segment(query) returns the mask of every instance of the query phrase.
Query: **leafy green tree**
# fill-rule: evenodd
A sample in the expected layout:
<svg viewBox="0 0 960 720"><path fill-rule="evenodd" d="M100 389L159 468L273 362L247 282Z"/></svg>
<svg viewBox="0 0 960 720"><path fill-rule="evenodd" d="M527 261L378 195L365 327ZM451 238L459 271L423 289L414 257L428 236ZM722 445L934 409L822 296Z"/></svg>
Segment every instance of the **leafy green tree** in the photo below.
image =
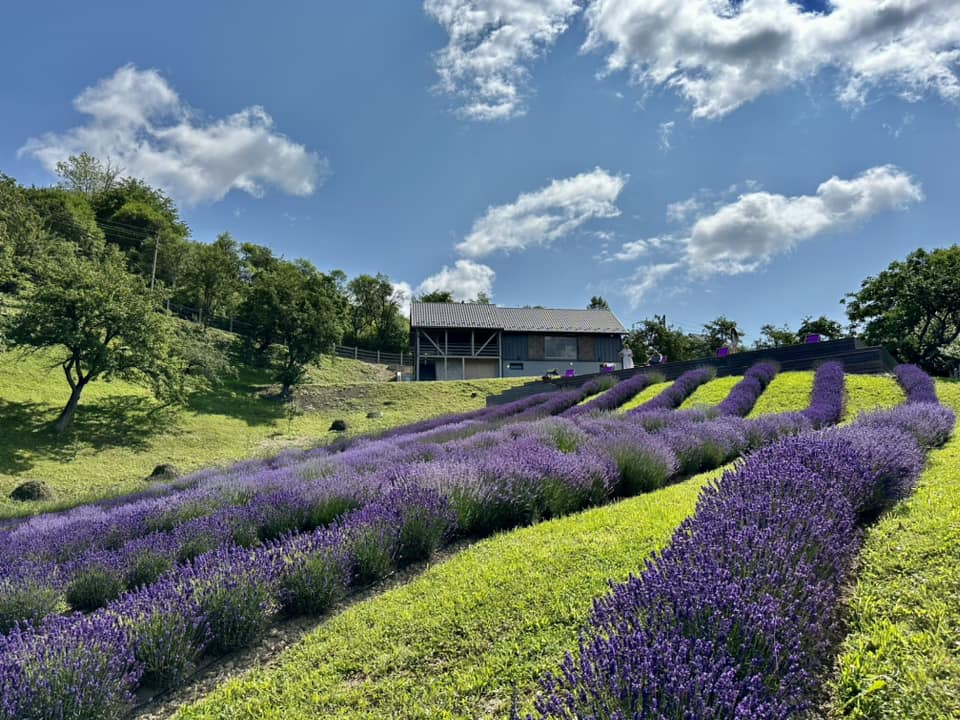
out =
<svg viewBox="0 0 960 720"><path fill-rule="evenodd" d="M703 333L706 343L707 354L713 355L720 347L729 346L734 352L738 350L744 334L735 321L728 319L723 314L703 325Z"/></svg>
<svg viewBox="0 0 960 720"><path fill-rule="evenodd" d="M275 268L259 272L254 278L240 310L245 322L251 326L254 339L262 346L277 343L283 345L283 352L275 367L275 378L282 386L281 397L288 398L293 386L303 381L308 365L342 339L345 307L335 279L317 271L308 263L294 263L281 261Z"/></svg>
<svg viewBox="0 0 960 720"><path fill-rule="evenodd" d="M154 278L171 288L177 289L189 250L187 242L189 228L181 221L176 207L172 200L160 191L137 179L127 178L93 196L91 200L98 223L104 232L107 242L118 246L127 254L132 269L146 279Z"/></svg>
<svg viewBox="0 0 960 720"><path fill-rule="evenodd" d="M809 334L817 334L827 339L832 340L840 338L844 336L844 331L842 326L839 322L830 319L823 315L815 319L808 315L803 318L795 336L797 341L803 342Z"/></svg>
<svg viewBox="0 0 960 720"><path fill-rule="evenodd" d="M388 276L378 272L377 276L359 275L346 285L350 301L349 320L350 324L348 342L373 349L396 350L400 348L406 339L405 321L401 315L394 287Z"/></svg>
<svg viewBox="0 0 960 720"><path fill-rule="evenodd" d="M947 374L957 361L951 355L951 349L960 337L960 245L930 251L919 249L909 254L904 261L895 261L877 275L866 278L857 292L847 294L844 299L849 319L863 330L863 335L868 343L885 346L902 361L917 363L930 373Z"/></svg>
<svg viewBox="0 0 960 720"><path fill-rule="evenodd" d="M638 362L642 362L656 351L671 361L679 361L693 358L690 338L678 328L669 324L665 315L656 315L652 318L648 318L636 323L624 343L631 348Z"/></svg>
<svg viewBox="0 0 960 720"><path fill-rule="evenodd" d="M53 350L71 391L68 401L55 422L55 430L62 433L68 428L78 407L82 392L90 383L102 378L120 376L152 383L164 361L170 355L167 319L159 312L160 296L147 290L142 279L127 272L124 256L117 250L108 251L100 258L84 258L65 243L55 261L46 262L32 287L23 294L21 310L8 318L7 339L15 347Z"/></svg>
<svg viewBox="0 0 960 720"><path fill-rule="evenodd" d="M610 309L609 305L605 299L601 296L592 296L588 305L586 309L593 310L608 310Z"/></svg>
<svg viewBox="0 0 960 720"><path fill-rule="evenodd" d="M480 291L475 298L469 302L476 304L490 305L492 302L490 297L485 291Z"/></svg>
<svg viewBox="0 0 960 720"><path fill-rule="evenodd" d="M214 242L209 244L195 243L191 245L178 296L187 304L199 310L199 320L202 325L212 316L229 314L235 309L239 301L242 261L237 244L228 232L220 233Z"/></svg>
<svg viewBox="0 0 960 720"><path fill-rule="evenodd" d="M754 349L760 350L796 344L797 340L797 334L784 325L778 327L771 324L761 325L760 336L753 344Z"/></svg>
<svg viewBox="0 0 960 720"><path fill-rule="evenodd" d="M60 178L59 186L67 190L77 192L89 197L105 191L111 190L117 183L123 171L108 161L104 163L95 157L85 152L81 152L79 156L71 156L65 161L58 162L56 166L56 173Z"/></svg>
<svg viewBox="0 0 960 720"><path fill-rule="evenodd" d="M436 290L431 292L422 294L415 300L419 302L432 303L449 303L454 302L454 298L451 292L446 290Z"/></svg>
<svg viewBox="0 0 960 720"><path fill-rule="evenodd" d="M42 260L55 249L56 245L45 226L42 218L33 206L24 188L20 187L13 178L0 173L0 291L12 292L23 288L34 274Z"/></svg>
<svg viewBox="0 0 960 720"><path fill-rule="evenodd" d="M87 256L97 255L103 248L105 239L104 233L97 224L93 208L87 196L59 188L25 188L25 195L42 220L45 228L49 233L74 244Z"/></svg>

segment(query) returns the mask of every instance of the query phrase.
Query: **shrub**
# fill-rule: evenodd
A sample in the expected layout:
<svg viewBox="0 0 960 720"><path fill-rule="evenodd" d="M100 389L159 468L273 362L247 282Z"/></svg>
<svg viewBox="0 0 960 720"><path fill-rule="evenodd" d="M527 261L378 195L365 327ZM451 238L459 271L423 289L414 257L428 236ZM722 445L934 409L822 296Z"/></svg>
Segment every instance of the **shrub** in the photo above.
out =
<svg viewBox="0 0 960 720"><path fill-rule="evenodd" d="M14 628L8 635L0 638L0 717L4 720L56 720L69 718L80 720L111 720L125 715L132 696L132 690L141 673L133 656L127 635L113 618L95 615L86 617L72 616L52 616L39 627L23 626Z"/></svg>
<svg viewBox="0 0 960 720"><path fill-rule="evenodd" d="M92 563L76 572L66 589L66 601L74 611L88 612L102 607L120 595L124 588L123 576L119 569L99 563Z"/></svg>
<svg viewBox="0 0 960 720"><path fill-rule="evenodd" d="M386 506L393 508L399 513L400 519L398 559L401 565L427 559L433 554L455 527L456 516L447 498L435 490L411 486L396 489L388 494L383 501Z"/></svg>
<svg viewBox="0 0 960 720"><path fill-rule="evenodd" d="M162 689L167 689L178 685L193 672L197 659L208 643L209 631L199 606L189 593L185 593L172 582L168 581L125 596L110 605L108 610L126 630L135 657L143 671L142 683Z"/></svg>
<svg viewBox="0 0 960 720"><path fill-rule="evenodd" d="M266 552L245 550L227 546L199 557L185 574L186 583L206 621L209 630L211 647L216 652L225 653L248 646L260 636L266 627L273 609L273 583L276 570L272 556Z"/></svg>
<svg viewBox="0 0 960 720"><path fill-rule="evenodd" d="M284 564L279 571L278 584L278 597L284 611L291 615L319 615L328 610L344 594L349 581L349 561L343 548L343 537L335 531L322 530L290 540L292 547L285 550Z"/></svg>
<svg viewBox="0 0 960 720"><path fill-rule="evenodd" d="M339 521L338 528L344 538L344 546L352 565L351 579L355 585L361 587L368 585L387 576L395 569L399 551L399 536L401 521L397 511L379 503L372 503L360 509L352 512Z"/></svg>
<svg viewBox="0 0 960 720"><path fill-rule="evenodd" d="M173 562L171 558L156 551L145 550L134 555L124 578L124 585L128 590L155 583L161 576L173 567Z"/></svg>
<svg viewBox="0 0 960 720"><path fill-rule="evenodd" d="M36 624L48 615L56 611L61 601L61 592L55 585L48 568L31 563L9 567L0 579L0 635L8 632L19 622Z"/></svg>

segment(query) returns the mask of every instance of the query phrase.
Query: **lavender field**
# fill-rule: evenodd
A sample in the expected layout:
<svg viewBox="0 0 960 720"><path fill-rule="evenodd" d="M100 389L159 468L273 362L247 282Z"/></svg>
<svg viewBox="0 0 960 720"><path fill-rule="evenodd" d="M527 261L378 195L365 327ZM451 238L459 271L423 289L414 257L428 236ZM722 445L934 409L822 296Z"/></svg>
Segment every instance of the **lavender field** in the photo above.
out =
<svg viewBox="0 0 960 720"><path fill-rule="evenodd" d="M746 460L704 488L695 511L660 555L637 559L636 576L599 598L568 658L541 678L534 717L804 717L822 700L822 687L842 636L841 594L849 584L864 526L912 491L928 450L944 443L953 430L954 414L938 403L932 380L909 365L897 369L908 402L897 408L865 414L838 429L844 408L844 376L840 365L827 362L816 373L807 409L745 419L778 370L762 362L751 368L720 404L709 408L676 409L712 375L707 370L692 370L653 399L625 413L613 412L657 378L639 374L602 392L594 382L570 391L536 395L511 404L433 420L317 450L294 452L199 473L139 494L9 523L0 528L0 718L108 718L125 716L135 701L189 683L196 667L256 643L274 622L295 616L320 616L351 592L375 585L401 567L427 560L440 549L646 493L745 456ZM186 717L261 717L219 699L184 711Z"/></svg>

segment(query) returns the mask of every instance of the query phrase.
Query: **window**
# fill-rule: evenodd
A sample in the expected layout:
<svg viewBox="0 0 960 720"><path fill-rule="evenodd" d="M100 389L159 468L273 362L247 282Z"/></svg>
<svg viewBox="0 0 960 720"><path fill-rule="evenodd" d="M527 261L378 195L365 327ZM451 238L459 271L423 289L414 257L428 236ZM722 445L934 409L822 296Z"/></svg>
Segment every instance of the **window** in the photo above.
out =
<svg viewBox="0 0 960 720"><path fill-rule="evenodd" d="M507 367L508 370L524 370L524 363L520 362L508 362Z"/></svg>
<svg viewBox="0 0 960 720"><path fill-rule="evenodd" d="M577 360L577 337L547 336L544 339L544 355L546 359Z"/></svg>

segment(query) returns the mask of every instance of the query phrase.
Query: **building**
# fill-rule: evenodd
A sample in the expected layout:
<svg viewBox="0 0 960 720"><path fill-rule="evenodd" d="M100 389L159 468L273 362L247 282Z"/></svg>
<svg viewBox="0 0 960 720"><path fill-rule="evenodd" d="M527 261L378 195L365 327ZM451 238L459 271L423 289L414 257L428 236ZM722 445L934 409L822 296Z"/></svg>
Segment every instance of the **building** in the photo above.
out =
<svg viewBox="0 0 960 720"><path fill-rule="evenodd" d="M577 375L597 373L602 363L619 363L623 337L627 331L610 310L577 310L534 308L511 308L469 303L429 303L413 302L411 306L411 338L415 356L416 380L442 380L529 376L541 376L554 369L562 375L572 369Z"/></svg>

